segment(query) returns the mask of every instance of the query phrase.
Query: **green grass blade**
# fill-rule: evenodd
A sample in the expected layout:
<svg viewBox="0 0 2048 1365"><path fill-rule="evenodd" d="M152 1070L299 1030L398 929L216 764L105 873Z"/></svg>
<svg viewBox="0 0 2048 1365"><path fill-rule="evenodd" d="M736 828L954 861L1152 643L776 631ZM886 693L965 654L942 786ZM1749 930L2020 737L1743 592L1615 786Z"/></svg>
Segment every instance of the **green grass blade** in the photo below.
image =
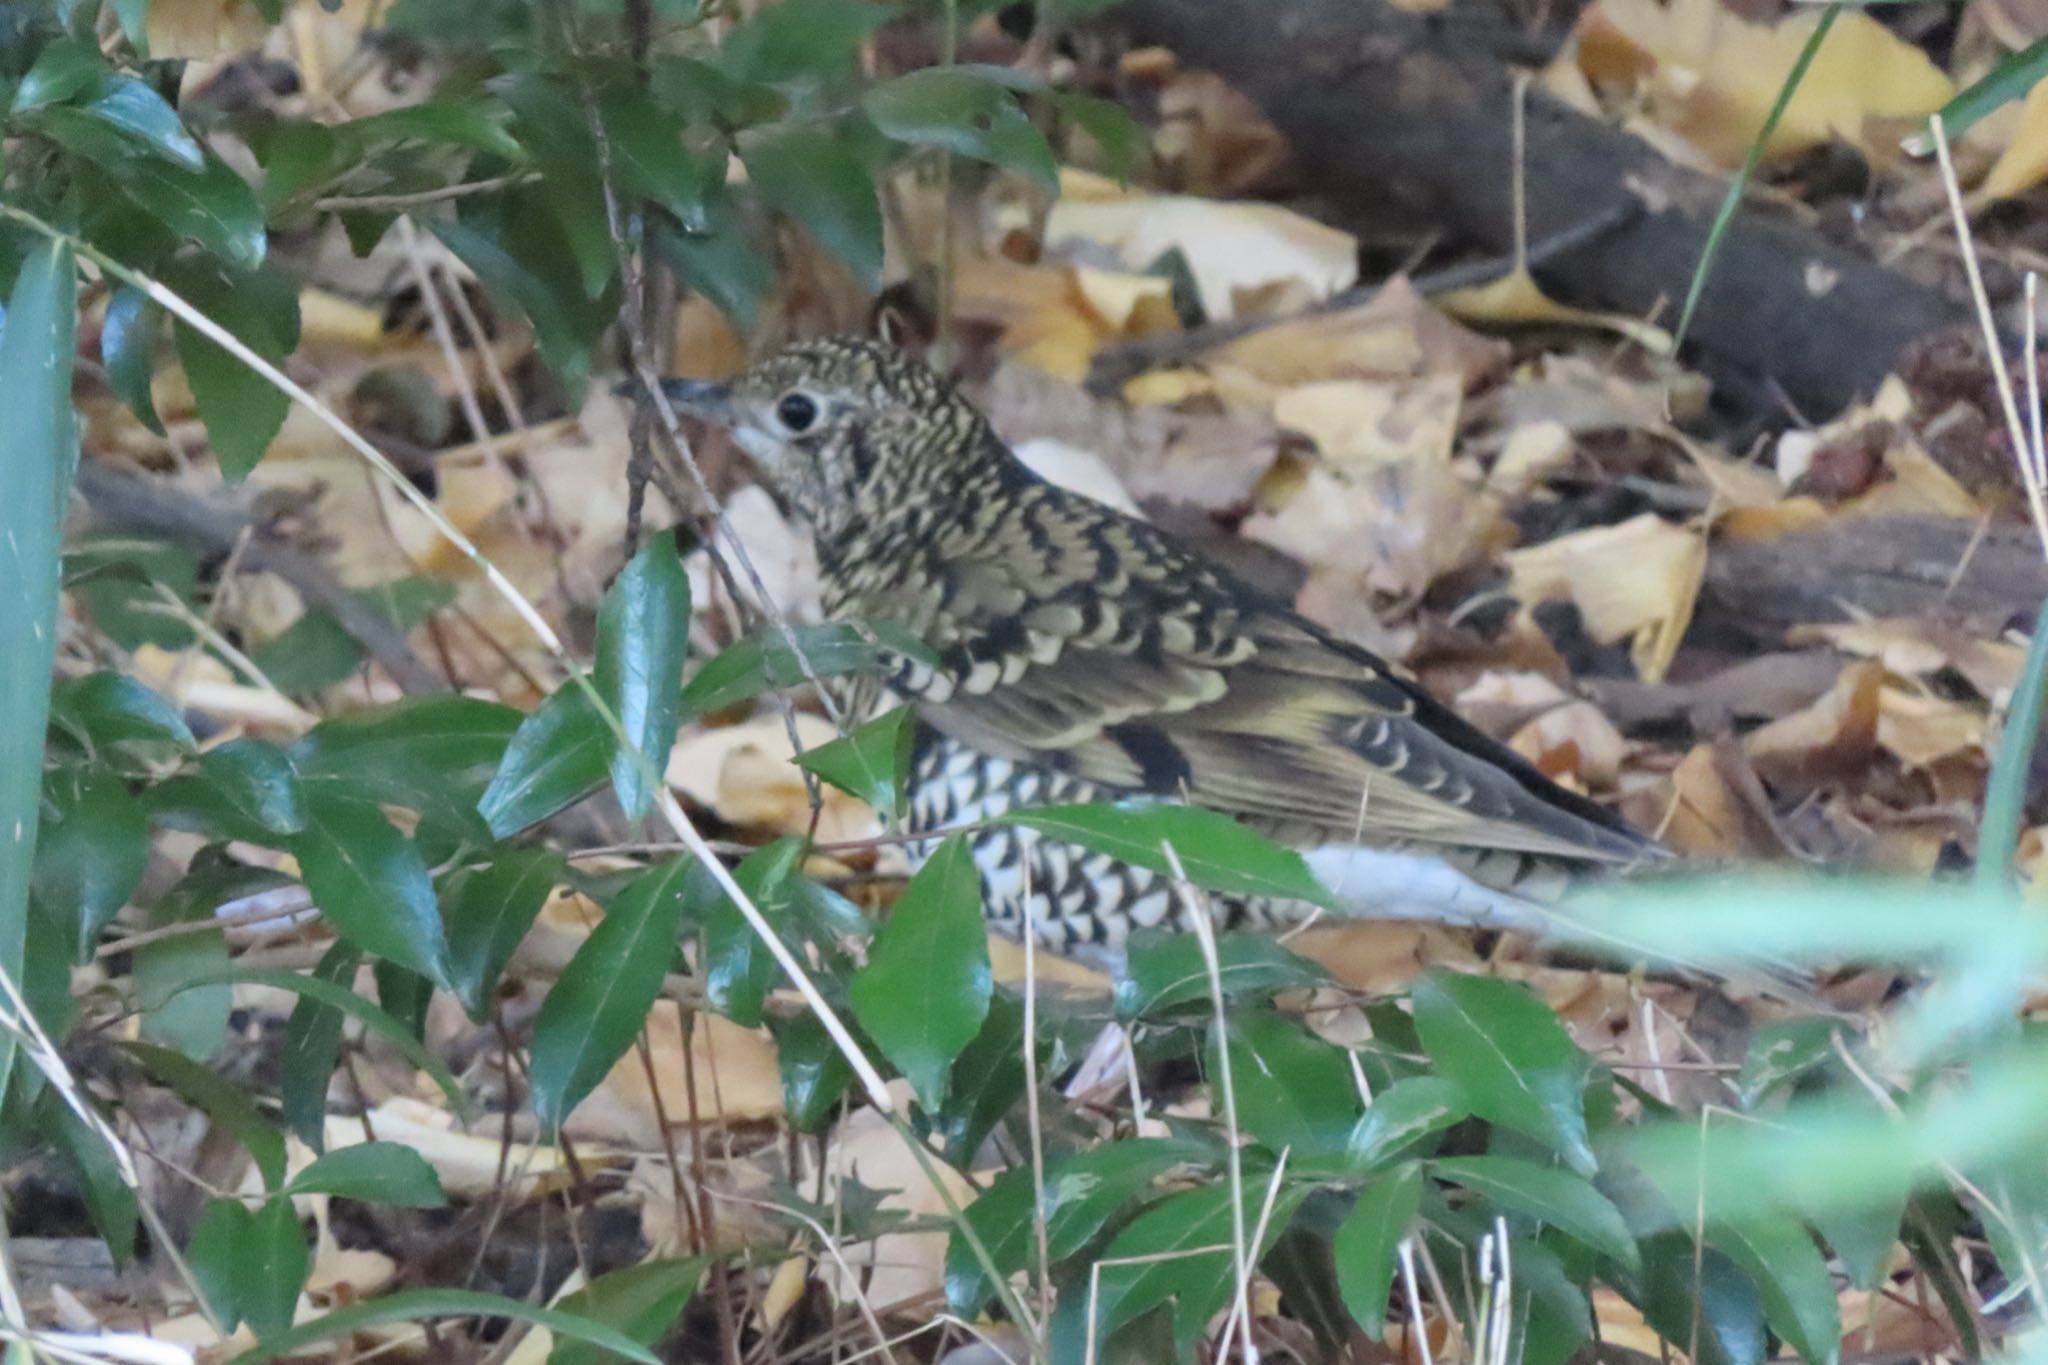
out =
<svg viewBox="0 0 2048 1365"><path fill-rule="evenodd" d="M2023 98L2048 71L2048 36L2044 36L2026 47L2001 59L1987 74L1956 95L1940 112L1945 133L1952 143L1959 140L1972 125L2009 102ZM1903 139L1902 148L1914 156L1927 155L1935 149L1930 130L1923 129Z"/></svg>
<svg viewBox="0 0 2048 1365"><path fill-rule="evenodd" d="M1684 342L1704 290L1705 284L1734 215L1767 144L1844 5L1838 1L1827 6L1785 80L1765 120L1716 211L1699 262L1692 277L1674 339L1674 348Z"/></svg>
<svg viewBox="0 0 2048 1365"><path fill-rule="evenodd" d="M2043 715L2044 687L2048 687L2048 601L2044 603L2037 618L2021 675L2008 706L2006 721L1987 787L1986 803L1980 827L1975 875L1977 885L1988 892L2012 886L2017 845L2022 825L2027 778Z"/></svg>

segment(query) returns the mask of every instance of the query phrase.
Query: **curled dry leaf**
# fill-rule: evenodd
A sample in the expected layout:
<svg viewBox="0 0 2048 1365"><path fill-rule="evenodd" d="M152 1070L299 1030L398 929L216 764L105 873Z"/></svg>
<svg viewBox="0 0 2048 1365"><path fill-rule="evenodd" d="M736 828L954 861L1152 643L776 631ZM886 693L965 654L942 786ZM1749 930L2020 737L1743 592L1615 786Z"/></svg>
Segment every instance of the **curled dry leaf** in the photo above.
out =
<svg viewBox="0 0 2048 1365"><path fill-rule="evenodd" d="M665 775L670 785L690 800L732 824L784 834L803 834L811 828L810 799L802 771L795 766L788 729L782 717L771 712L739 724L687 732L672 751ZM832 787L823 786L824 807L816 835L822 843L869 838L882 833L881 823L863 802ZM807 751L837 738L832 723L809 713L796 713L797 736Z"/></svg>
<svg viewBox="0 0 2048 1365"><path fill-rule="evenodd" d="M1729 786L1716 762L1712 744L1695 744L1670 775L1671 793L1661 838L1679 852L1705 858L1730 858L1758 853L1764 845L1753 836L1747 806Z"/></svg>
<svg viewBox="0 0 2048 1365"><path fill-rule="evenodd" d="M1097 350L1105 344L1144 337L1180 325L1172 299L1172 281L1165 276L1126 273L1089 267L1019 264L997 256L963 261L957 271L955 315L962 319L1001 327L1000 349L1012 359L1074 384L1085 379Z"/></svg>
<svg viewBox="0 0 2048 1365"><path fill-rule="evenodd" d="M1259 289L1283 281L1300 282L1311 299L1325 298L1356 283L1358 241L1351 235L1275 205L1251 201L1223 201L1184 196L1122 192L1107 180L1070 170L1062 173L1062 192L1047 218L1044 235L1047 248L1054 251L1081 242L1107 247L1132 271L1145 271L1176 248L1187 264L1205 313L1214 320L1236 316L1238 291Z"/></svg>
<svg viewBox="0 0 2048 1365"><path fill-rule="evenodd" d="M1452 319L1419 294L1405 276L1396 276L1380 287L1368 301L1357 305L1302 315L1259 328L1215 350L1204 363L1227 389L1231 383L1255 396L1259 386L1286 387L1333 379L1391 380L1437 375L1455 375L1464 391L1503 371L1510 351L1507 342L1484 337Z"/></svg>
<svg viewBox="0 0 2048 1365"><path fill-rule="evenodd" d="M1309 469L1278 510L1257 512L1242 525L1243 536L1272 546L1316 567L1318 573L1343 575L1370 591L1408 599L1421 595L1436 579L1467 562L1486 547L1498 514L1445 460L1413 460L1367 467L1350 476L1320 466Z"/></svg>
<svg viewBox="0 0 2048 1365"><path fill-rule="evenodd" d="M1606 644L1629 638L1639 676L1646 682L1660 681L1691 619L1704 572L1706 549L1703 537L1647 513L1621 523L1572 533L1531 548L1509 552L1510 592L1525 604L1565 597L1577 604L1589 636Z"/></svg>
<svg viewBox="0 0 2048 1365"><path fill-rule="evenodd" d="M1740 164L1821 16L1809 10L1771 25L1746 22L1714 0L1602 0L1582 13L1573 44L1560 60L1573 62L1596 87L1628 89L1646 101L1652 118L1676 132L1727 169ZM1779 157L1840 138L1877 160L1897 157L1897 137L1904 124L1941 108L1955 94L1952 82L1915 46L1860 10L1848 9L1840 14L1765 146L1766 156Z"/></svg>
<svg viewBox="0 0 2048 1365"><path fill-rule="evenodd" d="M1877 743L1911 769L1929 768L1953 758L1989 761L1986 743L1990 720L1982 709L1923 692L1888 685L1880 690Z"/></svg>
<svg viewBox="0 0 2048 1365"><path fill-rule="evenodd" d="M1859 779L1869 765L1876 746L1884 669L1867 661L1846 667L1832 688L1808 706L1766 724L1745 737L1743 748L1761 775L1784 793L1804 793L1834 781Z"/></svg>
<svg viewBox="0 0 2048 1365"><path fill-rule="evenodd" d="M1408 382L1334 380L1300 385L1279 394L1274 401L1274 417L1281 427L1306 434L1326 460L1339 467L1381 465L1408 462L1448 462L1457 432L1463 385L1456 375L1437 373Z"/></svg>
<svg viewBox="0 0 2048 1365"><path fill-rule="evenodd" d="M763 1030L748 1030L708 1010L695 1013L688 1046L689 1063L686 1067L680 1008L673 1000L658 1000L648 1018L646 1035L653 1075L636 1048L628 1051L589 1097L571 1115L565 1127L573 1138L613 1142L647 1150L662 1146L662 1114L674 1126L774 1118L784 1111L774 1045ZM684 1078L695 1075L694 1100ZM660 1105L656 1105L655 1086L660 1086Z"/></svg>
<svg viewBox="0 0 2048 1365"><path fill-rule="evenodd" d="M1788 643L1824 642L1846 653L1877 660L1893 675L1926 677L1949 668L1962 675L1980 696L1995 706L2004 704L2018 683L2026 652L2023 645L1976 636L1937 622L1901 619L1874 619L1848 622L1797 626L1787 632Z"/></svg>
<svg viewBox="0 0 2048 1365"><path fill-rule="evenodd" d="M1676 343L1668 331L1629 315L1576 308L1555 301L1542 291L1525 264L1490 282L1441 294L1437 301L1444 310L1461 318L1496 325L1557 324L1609 331L1629 340L1655 356L1672 355Z"/></svg>

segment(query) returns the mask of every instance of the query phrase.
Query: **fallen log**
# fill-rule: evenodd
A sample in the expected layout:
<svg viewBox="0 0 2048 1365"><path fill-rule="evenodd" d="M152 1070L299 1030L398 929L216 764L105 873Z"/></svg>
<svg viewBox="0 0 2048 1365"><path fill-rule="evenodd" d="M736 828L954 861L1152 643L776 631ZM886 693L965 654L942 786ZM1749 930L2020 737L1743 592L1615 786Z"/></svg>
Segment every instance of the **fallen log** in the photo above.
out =
<svg viewBox="0 0 2048 1365"><path fill-rule="evenodd" d="M1469 0L1434 15L1412 14L1380 0L1124 0L1116 15L1136 43L1166 46L1186 65L1213 69L1254 100L1292 143L1317 194L1348 221L1439 230L1493 253L1507 251L1512 240L1512 72ZM1726 386L1766 394L1774 384L1810 418L1828 417L1877 384L1906 342L1966 318L1963 306L1825 238L1812 228L1752 202L1732 222L1692 327L1693 361ZM1526 185L1530 240L1555 237L1591 220L1625 216L1594 245L1560 255L1537 272L1548 289L1568 303L1673 320L1700 257L1725 181L1674 166L1644 142L1533 89L1527 93Z"/></svg>

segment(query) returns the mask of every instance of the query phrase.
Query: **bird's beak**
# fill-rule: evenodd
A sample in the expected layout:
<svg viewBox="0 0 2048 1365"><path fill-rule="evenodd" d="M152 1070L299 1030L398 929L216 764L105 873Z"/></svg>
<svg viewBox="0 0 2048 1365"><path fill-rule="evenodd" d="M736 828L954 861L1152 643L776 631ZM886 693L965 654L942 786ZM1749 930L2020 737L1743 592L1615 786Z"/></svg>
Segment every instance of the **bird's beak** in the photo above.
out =
<svg viewBox="0 0 2048 1365"><path fill-rule="evenodd" d="M733 419L732 392L729 386L721 383L689 379L671 378L662 381L661 386L664 395L680 414L718 425L730 425Z"/></svg>

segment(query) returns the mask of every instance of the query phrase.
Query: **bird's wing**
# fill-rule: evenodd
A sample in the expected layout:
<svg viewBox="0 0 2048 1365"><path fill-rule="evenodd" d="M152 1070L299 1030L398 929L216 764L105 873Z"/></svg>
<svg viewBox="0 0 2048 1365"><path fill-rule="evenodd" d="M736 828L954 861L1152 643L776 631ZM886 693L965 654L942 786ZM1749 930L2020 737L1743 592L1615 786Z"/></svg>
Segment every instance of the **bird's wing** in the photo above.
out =
<svg viewBox="0 0 2048 1365"><path fill-rule="evenodd" d="M940 669L917 693L932 724L975 748L1053 765L1114 789L1186 797L1232 815L1329 832L1331 839L1410 840L1606 861L1635 861L1656 854L1656 846L1601 807L1552 783L1512 751L1475 729L1373 655L1335 639L1278 604L1270 604L1144 525L1103 511L1078 531L1039 520L948 570ZM1047 556L1044 546L1065 541L1071 554Z"/></svg>

